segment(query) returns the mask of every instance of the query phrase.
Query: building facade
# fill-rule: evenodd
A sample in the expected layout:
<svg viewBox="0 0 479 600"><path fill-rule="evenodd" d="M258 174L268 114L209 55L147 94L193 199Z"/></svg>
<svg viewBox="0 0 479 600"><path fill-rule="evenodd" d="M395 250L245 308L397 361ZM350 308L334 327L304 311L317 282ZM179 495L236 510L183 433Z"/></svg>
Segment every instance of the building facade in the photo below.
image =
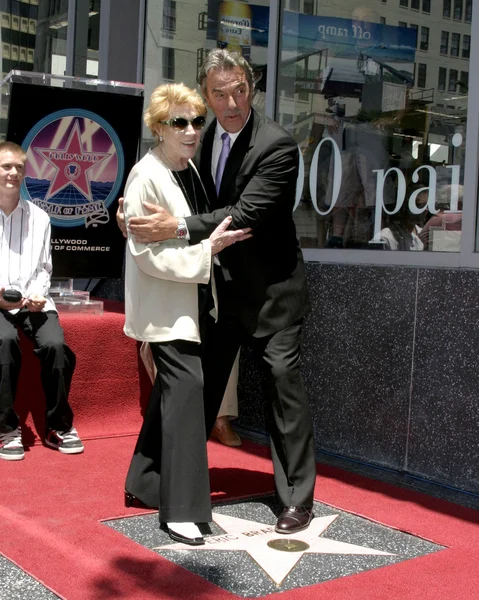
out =
<svg viewBox="0 0 479 600"><path fill-rule="evenodd" d="M194 88L201 63L210 48L225 47L242 52L253 66L256 83L254 107L279 122L296 140L302 153L294 215L305 258L313 304L304 332L304 375L314 413L317 450L479 494L479 334L479 256L477 218L479 67L472 59L479 47L479 8L474 0L365 0L358 5L350 0L186 0L4 1L0 3L2 70L16 69L144 83L146 102L157 84L179 80ZM246 348L242 366L250 375L242 379L240 424L254 430L264 430L262 408L256 402L261 373ZM121 297L121 282L104 282L103 294ZM141 154L152 142L150 132L143 127Z"/></svg>

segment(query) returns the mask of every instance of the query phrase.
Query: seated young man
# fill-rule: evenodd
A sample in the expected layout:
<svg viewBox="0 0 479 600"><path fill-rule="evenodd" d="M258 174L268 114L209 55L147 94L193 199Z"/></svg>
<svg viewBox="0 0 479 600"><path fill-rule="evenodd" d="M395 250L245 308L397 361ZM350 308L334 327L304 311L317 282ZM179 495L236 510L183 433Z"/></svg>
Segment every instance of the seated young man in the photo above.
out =
<svg viewBox="0 0 479 600"><path fill-rule="evenodd" d="M7 460L22 460L24 455L19 418L13 409L21 362L21 355L17 328L22 329L35 345L35 353L41 362L41 377L46 400L46 428L45 444L66 454L83 453L84 447L73 425L73 414L67 399L76 361L74 353L65 343L63 333L53 301L48 295L52 268L50 242L50 220L47 214L32 203L20 197L20 187L24 177L26 155L19 145L3 141L0 145L0 458ZM21 298L15 299L15 290Z"/></svg>

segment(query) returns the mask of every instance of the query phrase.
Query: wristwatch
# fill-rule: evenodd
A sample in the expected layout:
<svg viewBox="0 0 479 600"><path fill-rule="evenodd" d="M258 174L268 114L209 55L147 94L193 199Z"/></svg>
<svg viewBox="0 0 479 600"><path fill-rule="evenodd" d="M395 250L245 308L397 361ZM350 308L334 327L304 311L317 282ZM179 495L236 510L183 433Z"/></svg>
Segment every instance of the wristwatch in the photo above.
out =
<svg viewBox="0 0 479 600"><path fill-rule="evenodd" d="M182 218L178 218L178 224L177 228L175 232L177 239L184 239L186 238L188 234L188 230L186 225L186 221Z"/></svg>

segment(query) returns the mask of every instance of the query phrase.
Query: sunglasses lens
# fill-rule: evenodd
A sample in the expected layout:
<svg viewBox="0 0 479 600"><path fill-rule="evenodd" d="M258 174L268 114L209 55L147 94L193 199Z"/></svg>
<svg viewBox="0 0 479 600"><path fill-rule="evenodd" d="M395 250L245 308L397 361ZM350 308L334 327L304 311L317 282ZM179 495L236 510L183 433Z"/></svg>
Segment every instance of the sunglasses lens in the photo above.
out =
<svg viewBox="0 0 479 600"><path fill-rule="evenodd" d="M192 125L195 130L200 130L205 126L206 120L204 116L198 116L192 121Z"/></svg>
<svg viewBox="0 0 479 600"><path fill-rule="evenodd" d="M177 117L165 122L170 125L175 129L184 131L188 126L190 122L195 130L200 130L206 125L206 120L204 116L197 116L191 121L190 121L183 117Z"/></svg>
<svg viewBox="0 0 479 600"><path fill-rule="evenodd" d="M175 129L179 129L182 130L186 129L188 125L188 121L185 118L179 117L176 118L172 120L172 125Z"/></svg>

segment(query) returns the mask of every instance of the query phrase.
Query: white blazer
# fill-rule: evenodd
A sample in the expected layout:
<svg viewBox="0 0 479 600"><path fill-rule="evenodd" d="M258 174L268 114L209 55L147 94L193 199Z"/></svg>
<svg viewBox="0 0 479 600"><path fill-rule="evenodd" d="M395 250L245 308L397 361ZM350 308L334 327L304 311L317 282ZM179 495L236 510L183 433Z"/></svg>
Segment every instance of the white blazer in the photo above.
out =
<svg viewBox="0 0 479 600"><path fill-rule="evenodd" d="M144 244L136 242L129 234L126 255L125 292L125 334L137 340L151 342L161 342L181 339L200 343L198 312L198 284L207 284L211 277L215 308L217 301L212 270L213 263L209 238L198 244L190 246L188 241L174 239L156 243ZM175 217L189 216L191 212L183 193L171 171L163 164L153 151L149 152L135 165L129 175L125 189L124 213L127 225L130 217L151 214L144 207L145 202L161 205Z"/></svg>

